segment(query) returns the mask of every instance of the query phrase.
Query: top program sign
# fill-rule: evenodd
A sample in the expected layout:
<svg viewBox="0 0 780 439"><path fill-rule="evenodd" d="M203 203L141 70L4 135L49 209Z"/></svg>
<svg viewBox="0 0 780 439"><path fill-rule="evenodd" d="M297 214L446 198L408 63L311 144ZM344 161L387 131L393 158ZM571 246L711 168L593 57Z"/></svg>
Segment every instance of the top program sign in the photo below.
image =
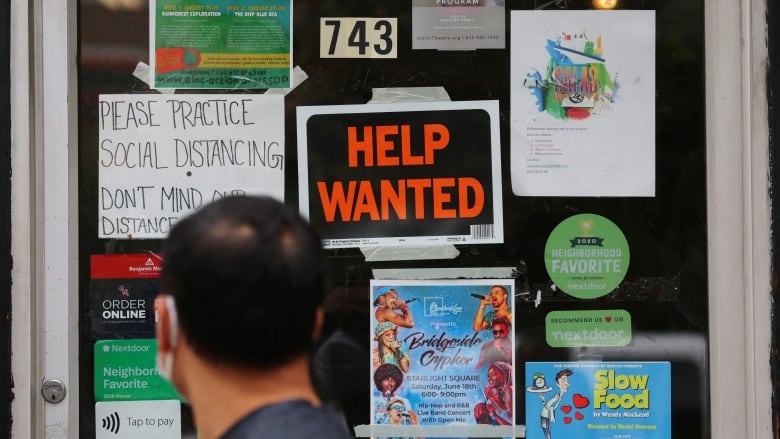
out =
<svg viewBox="0 0 780 439"><path fill-rule="evenodd" d="M446 244L503 243L500 141L497 101L469 101L464 102L412 103L301 107L297 108L300 188L300 209L320 231L326 248Z"/></svg>

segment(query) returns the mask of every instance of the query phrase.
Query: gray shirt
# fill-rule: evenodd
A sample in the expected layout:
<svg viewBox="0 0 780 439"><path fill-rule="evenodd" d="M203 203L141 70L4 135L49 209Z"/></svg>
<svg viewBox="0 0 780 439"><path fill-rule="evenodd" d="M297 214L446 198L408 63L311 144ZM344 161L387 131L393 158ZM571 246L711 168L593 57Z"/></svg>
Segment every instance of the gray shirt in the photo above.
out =
<svg viewBox="0 0 780 439"><path fill-rule="evenodd" d="M252 412L232 426L220 439L247 439L252 438L275 439L308 439L312 438L325 439L341 439L354 438L349 432L342 416L338 413L324 406L318 408L303 400L294 400L261 407Z"/></svg>

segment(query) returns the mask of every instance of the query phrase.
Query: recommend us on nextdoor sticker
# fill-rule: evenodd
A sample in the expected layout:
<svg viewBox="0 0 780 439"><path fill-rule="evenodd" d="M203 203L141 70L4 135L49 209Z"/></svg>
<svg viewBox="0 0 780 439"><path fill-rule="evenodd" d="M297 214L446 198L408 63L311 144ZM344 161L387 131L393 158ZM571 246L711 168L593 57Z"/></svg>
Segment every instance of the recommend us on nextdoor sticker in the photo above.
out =
<svg viewBox="0 0 780 439"><path fill-rule="evenodd" d="M615 346L625 346L629 344L632 338L632 324L631 315L625 310L576 310L572 311L552 311L547 314L545 320L545 330L547 344L552 347Z"/></svg>

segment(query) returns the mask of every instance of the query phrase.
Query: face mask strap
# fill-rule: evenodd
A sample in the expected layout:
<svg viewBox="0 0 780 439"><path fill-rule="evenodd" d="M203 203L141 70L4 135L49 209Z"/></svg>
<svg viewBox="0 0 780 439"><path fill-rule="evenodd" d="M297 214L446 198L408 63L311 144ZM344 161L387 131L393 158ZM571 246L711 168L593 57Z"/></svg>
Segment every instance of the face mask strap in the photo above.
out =
<svg viewBox="0 0 780 439"><path fill-rule="evenodd" d="M169 319L168 318L169 323L168 327L169 341L170 348L172 349L176 346L178 337L178 318L175 303L175 299L170 295L165 295L164 298L166 305L168 315Z"/></svg>
<svg viewBox="0 0 780 439"><path fill-rule="evenodd" d="M173 297L165 294L164 299L168 317L168 321L169 347L168 352L164 355L158 350L156 358L156 364L159 375L164 379L170 382L172 380L173 362L174 362L173 351L177 343L178 337L178 318L175 305L175 301Z"/></svg>

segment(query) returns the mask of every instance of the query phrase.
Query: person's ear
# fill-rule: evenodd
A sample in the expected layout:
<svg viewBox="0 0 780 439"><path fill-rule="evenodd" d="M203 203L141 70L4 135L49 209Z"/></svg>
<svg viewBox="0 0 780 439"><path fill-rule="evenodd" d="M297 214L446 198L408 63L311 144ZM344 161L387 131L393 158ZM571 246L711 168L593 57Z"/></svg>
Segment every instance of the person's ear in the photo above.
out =
<svg viewBox="0 0 780 439"><path fill-rule="evenodd" d="M158 352L163 353L173 350L176 346L178 335L178 320L175 306L175 302L172 296L164 293L159 295L155 300L156 331L157 345Z"/></svg>
<svg viewBox="0 0 780 439"><path fill-rule="evenodd" d="M174 369L175 352L178 340L179 332L179 327L175 303L173 296L163 293L156 298L155 303L156 331L157 346L156 366L159 376L165 380L171 382L175 387L173 375Z"/></svg>
<svg viewBox="0 0 780 439"><path fill-rule="evenodd" d="M312 334L312 339L315 343L318 340L321 334L325 319L324 315L324 311L322 307L317 307L315 311L314 322Z"/></svg>

